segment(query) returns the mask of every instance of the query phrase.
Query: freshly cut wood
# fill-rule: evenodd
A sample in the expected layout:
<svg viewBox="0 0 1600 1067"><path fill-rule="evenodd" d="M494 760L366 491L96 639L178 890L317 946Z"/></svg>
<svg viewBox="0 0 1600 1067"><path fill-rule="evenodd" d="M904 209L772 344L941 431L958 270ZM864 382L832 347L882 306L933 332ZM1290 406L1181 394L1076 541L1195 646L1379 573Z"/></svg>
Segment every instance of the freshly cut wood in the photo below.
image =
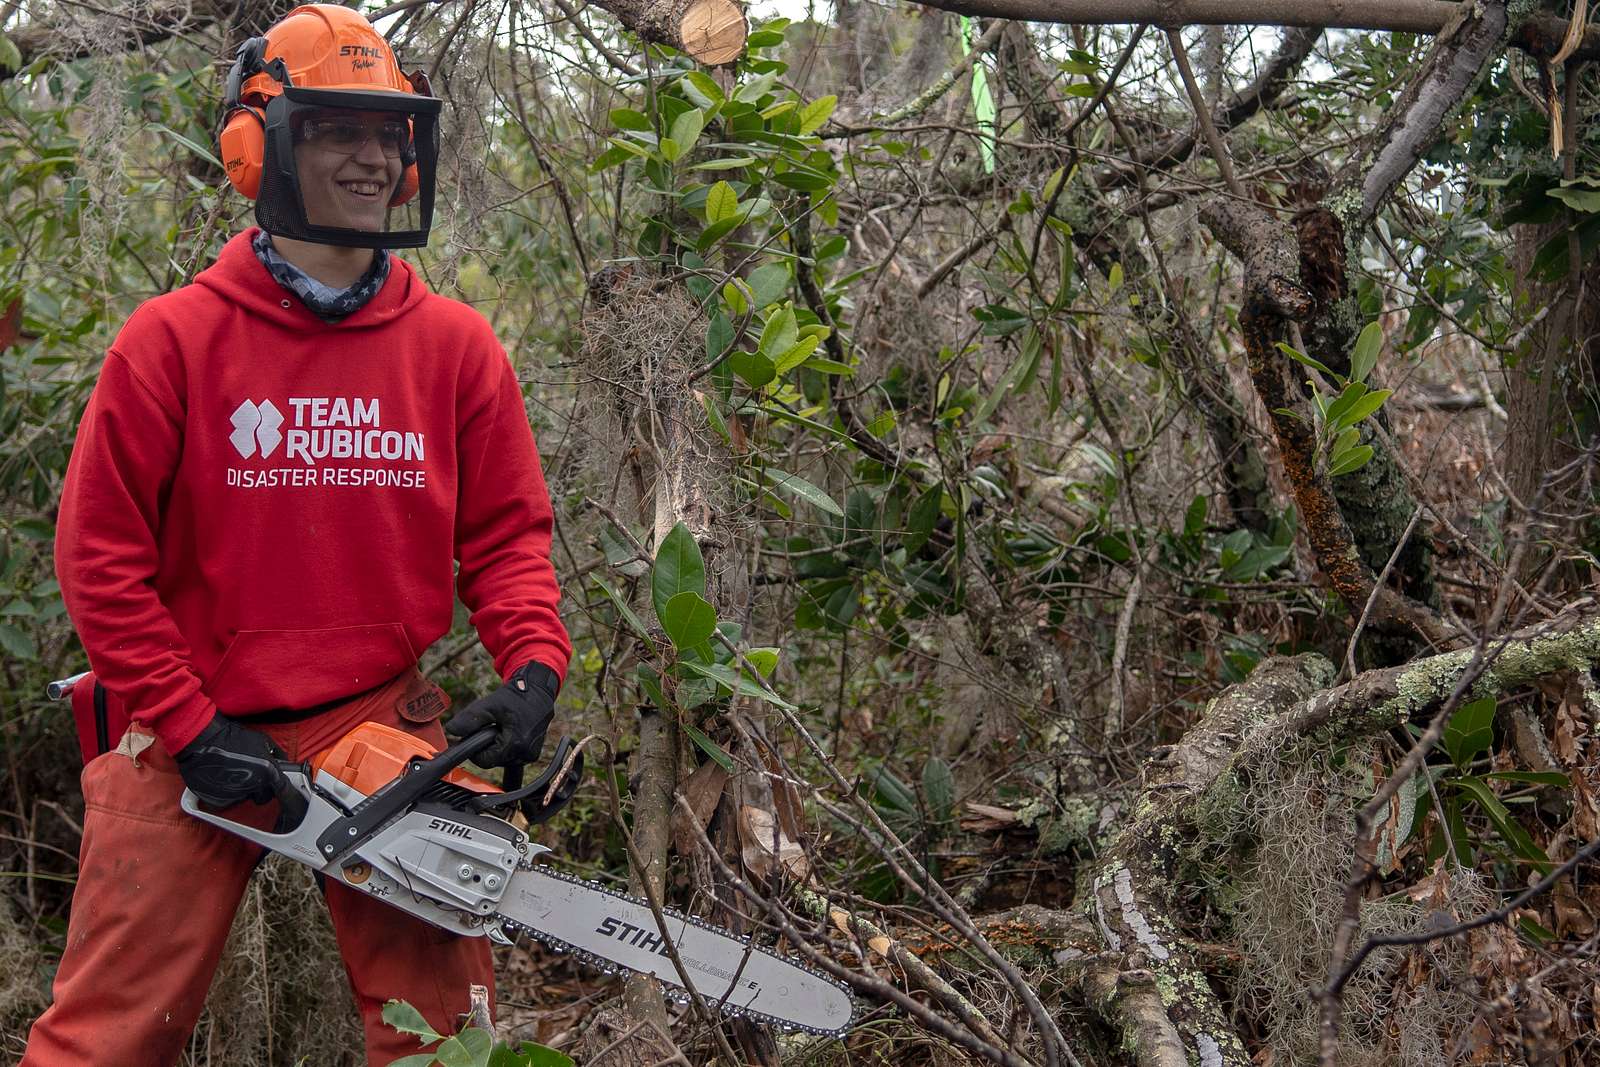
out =
<svg viewBox="0 0 1600 1067"><path fill-rule="evenodd" d="M713 66L732 62L743 52L748 28L743 9L735 0L595 0L595 5L609 12L647 41L666 44L685 52L703 64Z"/></svg>

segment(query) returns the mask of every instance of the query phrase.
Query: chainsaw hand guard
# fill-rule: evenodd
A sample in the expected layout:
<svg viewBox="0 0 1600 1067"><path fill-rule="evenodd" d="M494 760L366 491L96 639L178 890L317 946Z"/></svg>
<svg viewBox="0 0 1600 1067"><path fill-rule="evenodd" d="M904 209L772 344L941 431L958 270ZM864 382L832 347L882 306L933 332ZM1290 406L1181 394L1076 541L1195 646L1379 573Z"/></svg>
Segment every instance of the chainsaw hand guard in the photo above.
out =
<svg viewBox="0 0 1600 1067"><path fill-rule="evenodd" d="M476 797L469 805L472 811L483 812L499 810L516 805L531 825L538 825L550 819L570 801L581 781L584 766L582 753L579 751L552 794L551 787L575 747L575 742L569 737L561 739L552 758L542 774L533 782L525 786L521 784L524 772L524 764L515 764L505 769L502 784L504 792Z"/></svg>

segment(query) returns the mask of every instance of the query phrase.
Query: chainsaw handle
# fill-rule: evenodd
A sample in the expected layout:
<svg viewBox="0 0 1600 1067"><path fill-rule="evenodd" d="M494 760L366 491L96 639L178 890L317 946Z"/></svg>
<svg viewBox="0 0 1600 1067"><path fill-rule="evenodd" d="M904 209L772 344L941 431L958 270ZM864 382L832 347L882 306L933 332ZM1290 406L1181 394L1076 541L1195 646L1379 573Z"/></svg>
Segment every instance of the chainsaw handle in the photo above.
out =
<svg viewBox="0 0 1600 1067"><path fill-rule="evenodd" d="M275 786L275 796L279 803L279 811L274 827L274 834L285 834L297 829L303 821L309 808L309 799L285 774L280 774ZM291 761L277 761L280 771L293 770L305 775L308 768L303 763Z"/></svg>
<svg viewBox="0 0 1600 1067"><path fill-rule="evenodd" d="M581 750L572 761L572 765L552 793L552 784L569 759L576 744L571 737L562 737L555 752L542 774L533 783L523 786L524 764L514 764L506 767L502 781L503 793L486 794L473 800L470 807L475 811L491 811L517 804L530 824L540 824L555 815L572 797L581 781L584 765ZM548 804L544 798L550 793Z"/></svg>

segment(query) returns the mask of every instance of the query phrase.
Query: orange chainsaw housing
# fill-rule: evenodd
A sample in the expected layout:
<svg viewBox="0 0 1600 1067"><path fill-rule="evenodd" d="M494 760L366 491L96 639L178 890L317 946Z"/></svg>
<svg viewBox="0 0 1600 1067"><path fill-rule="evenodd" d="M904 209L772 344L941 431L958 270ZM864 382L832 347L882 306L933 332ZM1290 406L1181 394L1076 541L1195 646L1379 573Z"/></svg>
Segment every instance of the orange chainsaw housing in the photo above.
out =
<svg viewBox="0 0 1600 1067"><path fill-rule="evenodd" d="M312 776L324 770L365 796L370 796L385 785L401 776L410 760L432 758L438 750L413 734L378 722L366 722L354 728L312 762ZM475 793L488 794L503 792L499 786L458 767L447 774L443 780Z"/></svg>

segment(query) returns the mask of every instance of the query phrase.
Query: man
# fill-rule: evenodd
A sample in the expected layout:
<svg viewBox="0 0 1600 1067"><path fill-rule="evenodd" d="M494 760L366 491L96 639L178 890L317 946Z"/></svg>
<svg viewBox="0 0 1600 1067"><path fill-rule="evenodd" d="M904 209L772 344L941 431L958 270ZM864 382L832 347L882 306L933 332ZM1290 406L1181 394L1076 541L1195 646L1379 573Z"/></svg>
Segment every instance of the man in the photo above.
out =
<svg viewBox="0 0 1600 1067"><path fill-rule="evenodd" d="M186 784L211 807L270 800L283 782L274 759L310 759L361 721L381 720L442 746L443 695L415 670L419 654L449 629L458 592L506 684L450 720L457 737L493 727L497 738L476 762L492 767L538 759L570 652L549 552L553 516L515 373L485 320L466 306L430 293L413 270L386 248L424 244L431 213L438 105L421 76L404 77L387 43L353 10L303 6L241 49L230 82L223 147L231 181L255 199L261 228L234 237L196 283L141 305L112 343L80 429L63 492L55 557L65 600L97 676L133 717L119 745L84 769L86 811L79 877L52 1005L31 1029L27 1067L173 1065L199 1013L259 848L181 813L177 800ZM472 984L493 985L485 939L457 937L337 884L324 890L374 1065L418 1050L380 1021L387 999L408 999L441 1032L457 1029ZM247 803L229 815L270 814Z"/></svg>

